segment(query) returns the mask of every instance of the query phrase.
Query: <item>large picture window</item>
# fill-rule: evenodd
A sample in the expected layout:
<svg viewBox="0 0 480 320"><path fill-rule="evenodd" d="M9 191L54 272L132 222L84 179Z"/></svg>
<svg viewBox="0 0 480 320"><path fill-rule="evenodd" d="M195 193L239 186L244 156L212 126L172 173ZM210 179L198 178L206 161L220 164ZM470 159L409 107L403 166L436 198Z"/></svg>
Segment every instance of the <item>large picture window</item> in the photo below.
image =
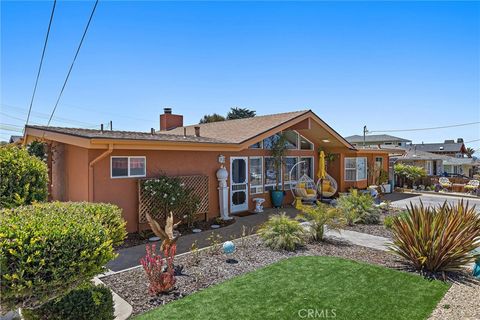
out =
<svg viewBox="0 0 480 320"><path fill-rule="evenodd" d="M249 162L250 160L250 194L254 194L263 193L263 161L262 157L250 157Z"/></svg>
<svg viewBox="0 0 480 320"><path fill-rule="evenodd" d="M314 170L313 157L302 157L301 156L300 161L304 163L299 164L299 172L300 176L301 176L305 174L311 178L314 179Z"/></svg>
<svg viewBox="0 0 480 320"><path fill-rule="evenodd" d="M364 157L360 157L356 158L345 158L345 181L355 181L366 180L367 178L367 159Z"/></svg>
<svg viewBox="0 0 480 320"><path fill-rule="evenodd" d="M268 191L273 190L275 189L276 181L276 169L274 165L274 159L271 157L265 157L265 166L264 164L265 170L265 190ZM279 185L281 185L281 171L280 174L280 178Z"/></svg>
<svg viewBox="0 0 480 320"><path fill-rule="evenodd" d="M289 190L291 189L291 185L292 183L296 183L298 180L298 165L292 172L290 181L290 172L295 165L296 165L298 161L298 157L287 157L285 158L285 162L284 181L284 188L285 190Z"/></svg>
<svg viewBox="0 0 480 320"><path fill-rule="evenodd" d="M112 156L111 159L111 178L116 178L139 177L146 177L146 157L131 156L133 157L123 156Z"/></svg>

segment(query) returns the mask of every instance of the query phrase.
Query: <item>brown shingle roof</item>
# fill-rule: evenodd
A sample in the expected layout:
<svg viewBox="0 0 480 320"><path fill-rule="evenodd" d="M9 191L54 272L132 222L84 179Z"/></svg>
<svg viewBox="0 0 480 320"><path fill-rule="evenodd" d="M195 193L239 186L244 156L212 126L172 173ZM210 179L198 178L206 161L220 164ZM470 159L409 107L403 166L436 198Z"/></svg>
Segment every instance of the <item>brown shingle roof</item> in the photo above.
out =
<svg viewBox="0 0 480 320"><path fill-rule="evenodd" d="M158 133L152 134L148 132L144 132L108 130L103 131L90 129L76 128L54 127L28 125L27 128L30 128L65 134L84 138L95 139L114 139L137 140L160 141L185 142L219 143L224 143L224 142L216 139L205 137L197 137L193 135L188 135L184 137L183 135L177 135Z"/></svg>
<svg viewBox="0 0 480 320"><path fill-rule="evenodd" d="M270 115L258 116L251 118L240 119L193 125L177 128L167 131L159 131L159 133L170 135L183 135L185 128L188 135L194 135L195 131L194 127L199 126L200 128L200 136L222 141L225 143L241 143L298 117L310 112L309 110L274 114Z"/></svg>

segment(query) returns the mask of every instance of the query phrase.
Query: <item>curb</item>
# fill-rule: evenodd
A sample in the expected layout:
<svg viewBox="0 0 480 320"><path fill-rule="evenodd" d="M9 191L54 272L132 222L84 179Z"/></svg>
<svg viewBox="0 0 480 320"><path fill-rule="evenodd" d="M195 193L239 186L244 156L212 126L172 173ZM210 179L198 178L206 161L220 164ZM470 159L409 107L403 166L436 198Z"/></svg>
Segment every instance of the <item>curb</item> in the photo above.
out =
<svg viewBox="0 0 480 320"><path fill-rule="evenodd" d="M112 293L114 304L114 312L115 320L124 320L128 319L131 315L133 311L133 310L132 306L112 290L110 289ZM98 277L94 277L93 281L95 285L97 285L101 284L106 286Z"/></svg>

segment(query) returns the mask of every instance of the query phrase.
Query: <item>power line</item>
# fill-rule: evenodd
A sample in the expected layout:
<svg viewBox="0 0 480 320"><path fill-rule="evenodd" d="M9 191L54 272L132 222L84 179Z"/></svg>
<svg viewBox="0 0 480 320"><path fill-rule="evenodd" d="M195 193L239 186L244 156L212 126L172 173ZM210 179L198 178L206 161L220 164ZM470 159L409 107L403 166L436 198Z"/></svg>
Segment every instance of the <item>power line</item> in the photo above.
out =
<svg viewBox="0 0 480 320"><path fill-rule="evenodd" d="M480 141L480 139L475 139L473 140L467 141L464 143L470 143Z"/></svg>
<svg viewBox="0 0 480 320"><path fill-rule="evenodd" d="M97 127L100 125L96 125L92 123L66 118L56 116L52 119L55 120L55 121L71 125L89 127ZM7 104L1 104L1 106L9 107L8 108L12 111L20 114L24 114L27 109ZM33 116L44 119L48 119L50 115L51 114L33 111L31 113L32 117ZM4 112L0 112L1 113L5 114L5 116L14 118L12 116ZM23 123L23 119L21 119L22 121Z"/></svg>
<svg viewBox="0 0 480 320"><path fill-rule="evenodd" d="M60 100L67 83L77 57L87 32L92 19L99 1L100 0L96 0L83 34L79 44L72 62L66 77L59 95L56 102L49 119L47 126L49 126L52 119L57 108L58 104Z"/></svg>
<svg viewBox="0 0 480 320"><path fill-rule="evenodd" d="M36 92L40 74L41 72L42 67L46 49L48 41L50 31L54 15L54 13L56 5L56 0L54 0L47 31L45 39L43 48L40 62L37 74L33 92L31 99L29 108L26 121L26 125L28 124L33 104L34 99Z"/></svg>
<svg viewBox="0 0 480 320"><path fill-rule="evenodd" d="M440 129L457 127L478 124L480 123L480 121L475 122L467 123L451 125L435 127L424 128L406 129L402 129L382 130L368 130L368 133L381 132L397 132L416 131L420 131L431 130Z"/></svg>

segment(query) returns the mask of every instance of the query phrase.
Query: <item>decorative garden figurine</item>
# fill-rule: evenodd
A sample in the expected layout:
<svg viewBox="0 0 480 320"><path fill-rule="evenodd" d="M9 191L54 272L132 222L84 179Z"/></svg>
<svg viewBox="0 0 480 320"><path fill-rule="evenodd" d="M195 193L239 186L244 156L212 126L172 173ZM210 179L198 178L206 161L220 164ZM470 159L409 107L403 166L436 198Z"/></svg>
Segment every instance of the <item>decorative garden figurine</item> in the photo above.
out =
<svg viewBox="0 0 480 320"><path fill-rule="evenodd" d="M160 250L163 251L166 247L176 243L178 236L175 238L173 230L179 225L181 221L180 221L175 224L173 222L173 214L171 211L166 220L166 224L164 228L161 227L158 222L151 217L147 212L146 217L149 223L154 234L162 240Z"/></svg>
<svg viewBox="0 0 480 320"><path fill-rule="evenodd" d="M223 251L227 256L232 254L235 252L236 248L235 244L231 241L228 241L224 242L222 247ZM228 263L232 263L231 264L235 263L239 262L238 261L234 259L229 258L225 261Z"/></svg>

